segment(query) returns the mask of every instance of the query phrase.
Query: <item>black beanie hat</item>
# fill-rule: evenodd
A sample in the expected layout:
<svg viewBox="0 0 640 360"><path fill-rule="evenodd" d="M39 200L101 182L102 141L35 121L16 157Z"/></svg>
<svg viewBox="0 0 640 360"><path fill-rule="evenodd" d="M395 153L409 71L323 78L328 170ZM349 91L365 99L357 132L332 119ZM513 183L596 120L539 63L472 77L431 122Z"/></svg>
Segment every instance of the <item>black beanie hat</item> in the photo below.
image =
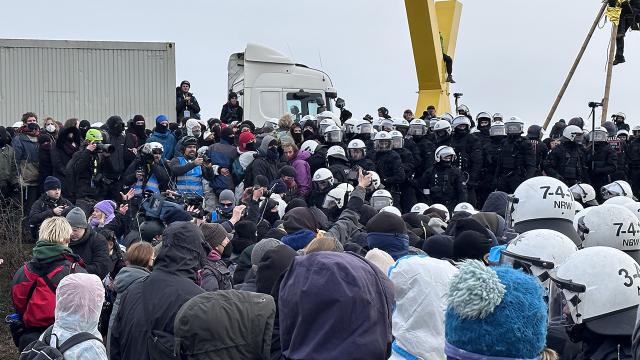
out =
<svg viewBox="0 0 640 360"><path fill-rule="evenodd" d="M368 205L365 204L361 206L360 213L360 217L359 221L361 225L366 226L368 222L372 217L376 215L376 210L372 207Z"/></svg>
<svg viewBox="0 0 640 360"><path fill-rule="evenodd" d="M284 165L280 170L280 176L296 177L296 172L295 168L289 165Z"/></svg>
<svg viewBox="0 0 640 360"><path fill-rule="evenodd" d="M280 240L287 234L284 231L277 228L271 228L265 233L264 238L273 238L279 240Z"/></svg>
<svg viewBox="0 0 640 360"><path fill-rule="evenodd" d="M488 234L488 230L478 221L470 217L459 219L455 222L455 228L452 234L454 237L458 234L460 234L465 231L474 231L487 236L490 237Z"/></svg>
<svg viewBox="0 0 640 360"><path fill-rule="evenodd" d="M285 209L285 213L287 213L291 210L298 207L306 207L306 202L302 199L298 198L294 198L288 203Z"/></svg>
<svg viewBox="0 0 640 360"><path fill-rule="evenodd" d="M488 254L494 241L486 235L472 230L468 230L458 234L454 239L453 249L454 260L458 261L466 259L470 259L483 260L484 255Z"/></svg>
<svg viewBox="0 0 640 360"><path fill-rule="evenodd" d="M367 233L375 233L373 232L392 234L407 234L406 226L402 218L394 214L387 212L380 212L368 221L366 228Z"/></svg>
<svg viewBox="0 0 640 360"><path fill-rule="evenodd" d="M237 93L233 92L230 92L228 95L228 100L232 100L230 99L235 98L237 99Z"/></svg>
<svg viewBox="0 0 640 360"><path fill-rule="evenodd" d="M439 259L453 259L453 247L454 241L451 236L441 235L433 235L425 240L423 244L422 249L424 251L431 257Z"/></svg>
<svg viewBox="0 0 640 360"><path fill-rule="evenodd" d="M61 181L57 178L53 176L47 176L44 182L44 191L52 190L57 189L61 189Z"/></svg>
<svg viewBox="0 0 640 360"><path fill-rule="evenodd" d="M227 127L221 130L221 138L222 138L228 141L232 140L234 137L233 130L231 127Z"/></svg>
<svg viewBox="0 0 640 360"><path fill-rule="evenodd" d="M240 221L234 225L235 234L231 242L233 249L233 254L240 254L249 246L257 242L257 228L256 224L252 221L243 220L245 221Z"/></svg>

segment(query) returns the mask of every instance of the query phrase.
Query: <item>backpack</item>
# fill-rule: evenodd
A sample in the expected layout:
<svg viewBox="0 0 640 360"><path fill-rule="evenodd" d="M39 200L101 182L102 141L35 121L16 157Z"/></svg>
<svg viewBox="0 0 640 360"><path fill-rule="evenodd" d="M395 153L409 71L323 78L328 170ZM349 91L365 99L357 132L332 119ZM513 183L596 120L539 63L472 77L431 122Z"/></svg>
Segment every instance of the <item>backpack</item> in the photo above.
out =
<svg viewBox="0 0 640 360"><path fill-rule="evenodd" d="M245 171L240 163L239 158L239 157L233 161L232 166L232 175L234 184L238 184L244 180L245 172Z"/></svg>
<svg viewBox="0 0 640 360"><path fill-rule="evenodd" d="M96 340L102 342L102 340L90 333L86 332L82 332L75 334L58 346L57 343L57 335L56 338L56 348L50 345L51 336L56 334L52 334L53 328L53 324L44 332L42 340L37 340L28 345L21 353L19 359L22 360L64 360L64 353L74 346L89 340Z"/></svg>
<svg viewBox="0 0 640 360"><path fill-rule="evenodd" d="M29 280L18 283L13 286L12 293L14 303L24 303L26 307L17 310L22 313L22 320L27 327L41 327L48 326L54 322L54 313L56 301L56 286L51 279L66 267L66 263L56 267L50 272L45 274L29 270L28 265L25 263L23 269L25 277ZM75 272L76 263L75 262L70 265L70 273Z"/></svg>

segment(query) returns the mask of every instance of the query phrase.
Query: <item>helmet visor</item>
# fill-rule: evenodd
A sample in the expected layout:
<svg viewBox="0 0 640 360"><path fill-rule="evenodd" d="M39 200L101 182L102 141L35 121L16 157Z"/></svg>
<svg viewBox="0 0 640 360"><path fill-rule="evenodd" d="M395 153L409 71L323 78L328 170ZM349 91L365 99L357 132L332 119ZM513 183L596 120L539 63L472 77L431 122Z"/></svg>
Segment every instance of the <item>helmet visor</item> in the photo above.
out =
<svg viewBox="0 0 640 360"><path fill-rule="evenodd" d="M506 134L505 127L503 126L492 126L489 131L491 137L492 136L505 136Z"/></svg>
<svg viewBox="0 0 640 360"><path fill-rule="evenodd" d="M354 161L356 161L360 160L364 158L364 150L359 148L351 148L353 149L348 149L348 154L350 159Z"/></svg>
<svg viewBox="0 0 640 360"><path fill-rule="evenodd" d="M392 200L386 197L381 197L377 196L379 197L372 197L371 200L371 206L377 211L378 211L385 207L393 205L392 204Z"/></svg>
<svg viewBox="0 0 640 360"><path fill-rule="evenodd" d="M577 316L580 312L579 309L581 300L579 296L586 291L586 285L574 283L569 280L565 280L557 278L553 274L549 274L551 280L549 292L549 315L548 319L549 323L549 327L566 327L575 325L581 322L581 318Z"/></svg>
<svg viewBox="0 0 640 360"><path fill-rule="evenodd" d="M367 123L365 124L361 124L359 127L359 133L362 134L371 134L373 128L371 124Z"/></svg>
<svg viewBox="0 0 640 360"><path fill-rule="evenodd" d="M320 180L318 181L313 181L313 183L317 190L322 191L329 189L331 186L331 181L329 180Z"/></svg>
<svg viewBox="0 0 640 360"><path fill-rule="evenodd" d="M425 126L416 124L412 125L410 125L408 131L408 135L416 135L418 136L425 135L426 131Z"/></svg>
<svg viewBox="0 0 640 360"><path fill-rule="evenodd" d="M549 261L545 261L539 258L526 256L518 254L516 254L505 249L501 253L500 263L508 265L515 269L522 269L525 273L538 276L541 282L548 279L548 275L547 271L553 269L555 266L553 262ZM540 272L531 267L541 268L544 275L536 275Z"/></svg>
<svg viewBox="0 0 640 360"><path fill-rule="evenodd" d="M330 209L338 206L338 200L328 195L325 198L325 199L322 206L325 209Z"/></svg>
<svg viewBox="0 0 640 360"><path fill-rule="evenodd" d="M398 149L402 148L404 143L404 139L401 137L395 137L393 138L392 139L392 145L393 149Z"/></svg>
<svg viewBox="0 0 640 360"><path fill-rule="evenodd" d="M521 134L523 131L523 124L515 122L513 123L506 123L505 125L506 133L509 134Z"/></svg>
<svg viewBox="0 0 640 360"><path fill-rule="evenodd" d="M381 140L375 140L374 143L374 150L379 151L388 151L392 149L392 140L390 139L383 139Z"/></svg>
<svg viewBox="0 0 640 360"><path fill-rule="evenodd" d="M338 143L342 141L342 132L340 131L331 131L324 134L325 135L325 139L327 142L334 143Z"/></svg>
<svg viewBox="0 0 640 360"><path fill-rule="evenodd" d="M332 124L320 124L319 129L320 134L324 134L327 127L328 127Z"/></svg>

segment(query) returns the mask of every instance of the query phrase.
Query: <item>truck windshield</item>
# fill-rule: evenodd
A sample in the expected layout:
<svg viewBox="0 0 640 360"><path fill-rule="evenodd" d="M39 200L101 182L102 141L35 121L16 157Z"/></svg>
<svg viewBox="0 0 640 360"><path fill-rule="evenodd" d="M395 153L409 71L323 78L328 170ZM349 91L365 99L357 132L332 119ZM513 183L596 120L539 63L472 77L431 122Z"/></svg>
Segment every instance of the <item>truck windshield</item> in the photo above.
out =
<svg viewBox="0 0 640 360"><path fill-rule="evenodd" d="M320 93L311 93L310 96L302 99L296 99L294 96L295 93L287 93L287 111L293 115L294 120L300 120L303 116L308 115L318 115L319 102L323 102L323 95Z"/></svg>

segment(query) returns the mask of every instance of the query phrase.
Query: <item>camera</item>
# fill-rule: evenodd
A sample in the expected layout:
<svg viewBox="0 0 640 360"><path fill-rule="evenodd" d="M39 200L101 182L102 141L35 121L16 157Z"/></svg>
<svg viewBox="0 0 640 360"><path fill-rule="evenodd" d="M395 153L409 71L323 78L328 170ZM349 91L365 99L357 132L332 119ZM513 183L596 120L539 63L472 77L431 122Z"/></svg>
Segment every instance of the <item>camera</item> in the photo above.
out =
<svg viewBox="0 0 640 360"><path fill-rule="evenodd" d="M459 98L463 96L463 93L455 93L453 94L454 98Z"/></svg>
<svg viewBox="0 0 640 360"><path fill-rule="evenodd" d="M603 105L603 103L599 102L589 102L588 105L590 108L602 107Z"/></svg>
<svg viewBox="0 0 640 360"><path fill-rule="evenodd" d="M115 152L115 146L111 144L96 144L96 148L97 152L103 152L110 153L110 154Z"/></svg>
<svg viewBox="0 0 640 360"><path fill-rule="evenodd" d="M361 168L358 166L353 167L355 168L350 169L348 174L347 176L347 180L352 181L358 181L359 177L359 171ZM369 172L363 169L362 170L362 172L364 176L368 175L370 173Z"/></svg>

